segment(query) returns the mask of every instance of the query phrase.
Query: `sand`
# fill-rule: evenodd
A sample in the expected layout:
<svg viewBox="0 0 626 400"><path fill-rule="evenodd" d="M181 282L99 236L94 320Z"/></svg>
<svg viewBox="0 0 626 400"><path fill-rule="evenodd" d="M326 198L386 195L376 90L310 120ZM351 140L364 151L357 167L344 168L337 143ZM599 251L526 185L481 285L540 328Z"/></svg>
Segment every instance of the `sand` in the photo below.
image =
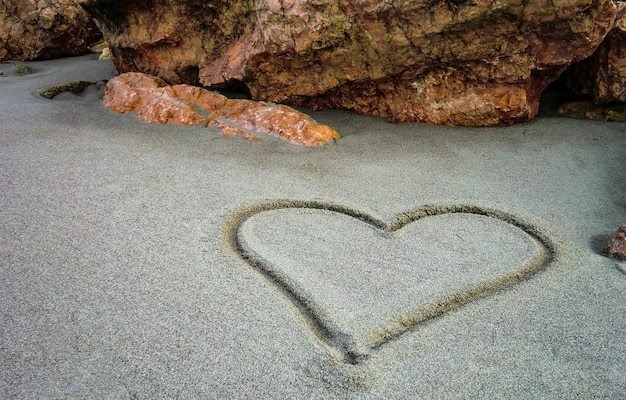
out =
<svg viewBox="0 0 626 400"><path fill-rule="evenodd" d="M149 125L130 114L115 114L100 103L105 83L90 86L83 94L62 93L50 101L38 95L47 88L73 80L102 81L117 74L111 63L88 56L32 63L33 74L18 74L10 63L0 64L0 343L0 398L106 398L117 399L190 398L459 398L626 398L626 263L604 257L600 248L626 219L626 123L594 121L557 115L549 97L536 121L507 128L453 128L414 124L393 125L379 118L335 110L311 113L315 119L336 129L343 137L323 147L301 148L267 136L252 142L201 126Z"/></svg>

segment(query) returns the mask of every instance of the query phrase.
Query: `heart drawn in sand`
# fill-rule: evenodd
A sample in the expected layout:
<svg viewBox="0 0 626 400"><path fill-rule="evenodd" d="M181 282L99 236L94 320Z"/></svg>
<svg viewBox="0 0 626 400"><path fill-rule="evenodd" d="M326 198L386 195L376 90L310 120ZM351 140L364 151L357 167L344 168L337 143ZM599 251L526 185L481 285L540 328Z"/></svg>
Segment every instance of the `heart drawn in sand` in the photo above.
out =
<svg viewBox="0 0 626 400"><path fill-rule="evenodd" d="M271 283L299 310L308 326L342 361L357 364L365 360L376 349L427 321L480 297L527 279L552 261L554 248L550 240L535 227L501 211L466 205L425 206L399 214L388 224L364 213L333 204L318 202L278 201L259 205L243 211L233 218L227 229L227 239L237 254Z"/></svg>

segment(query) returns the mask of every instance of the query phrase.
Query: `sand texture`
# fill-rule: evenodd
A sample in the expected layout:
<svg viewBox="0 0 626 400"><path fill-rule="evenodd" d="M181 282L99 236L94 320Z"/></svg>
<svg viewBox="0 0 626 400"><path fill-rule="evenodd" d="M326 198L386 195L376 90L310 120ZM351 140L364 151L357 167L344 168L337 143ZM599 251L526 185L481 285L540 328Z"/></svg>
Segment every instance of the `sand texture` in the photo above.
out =
<svg viewBox="0 0 626 400"><path fill-rule="evenodd" d="M578 398L622 399L626 391L626 263L603 256L600 251L613 232L626 221L626 122L589 121L557 114L548 97L536 121L505 128L453 128L414 123L394 125L382 119L336 110L311 113L316 120L335 129L342 137L321 147L302 148L265 135L252 142L239 136L225 137L214 127L146 124L133 114L117 114L102 105L105 81L117 74L111 63L90 56L29 63L34 72L20 75L11 63L0 64L0 261L0 399L67 398L151 399L160 398L476 399ZM49 101L38 93L71 81L95 82L81 93L61 92Z"/></svg>

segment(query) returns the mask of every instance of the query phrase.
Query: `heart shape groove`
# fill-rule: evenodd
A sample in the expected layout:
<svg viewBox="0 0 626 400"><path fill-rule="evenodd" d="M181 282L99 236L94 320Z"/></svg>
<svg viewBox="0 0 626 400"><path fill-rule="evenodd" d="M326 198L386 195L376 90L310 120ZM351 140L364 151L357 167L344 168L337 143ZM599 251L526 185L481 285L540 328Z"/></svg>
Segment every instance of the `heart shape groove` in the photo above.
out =
<svg viewBox="0 0 626 400"><path fill-rule="evenodd" d="M298 309L309 328L343 362L358 364L367 359L373 351L421 324L469 302L529 278L552 262L555 252L553 242L536 227L502 211L469 205L428 205L399 214L388 224L365 213L330 203L311 201L280 200L251 207L236 214L225 229L226 239L237 255L272 284Z"/></svg>

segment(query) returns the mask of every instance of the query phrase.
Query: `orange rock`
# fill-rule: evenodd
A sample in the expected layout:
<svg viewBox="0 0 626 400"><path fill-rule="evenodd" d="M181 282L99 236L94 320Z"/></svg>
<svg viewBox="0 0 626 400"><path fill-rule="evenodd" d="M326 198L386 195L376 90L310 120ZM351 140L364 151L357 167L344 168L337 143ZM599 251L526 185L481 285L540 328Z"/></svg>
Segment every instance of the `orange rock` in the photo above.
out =
<svg viewBox="0 0 626 400"><path fill-rule="evenodd" d="M560 1L532 0L436 0L385 1L371 0L260 0L250 1L228 0L215 1L177 0L142 1L114 0L78 0L94 16L110 47L113 62L120 72L138 71L159 76L172 84L184 83L209 87L247 88L253 99L314 108L342 108L385 117L395 122L418 121L436 124L473 126L506 125L530 120L537 114L541 92L570 65L591 55L613 25L617 9L611 0L582 0Z"/></svg>
<svg viewBox="0 0 626 400"><path fill-rule="evenodd" d="M305 146L312 146L325 143L332 139L336 139L340 136L331 128L326 125L318 124L309 116L287 106L264 102L256 102L248 100L229 100L226 106L215 111L220 117L219 123L226 125L231 122L231 126L244 132L248 132L271 135L282 139L288 142Z"/></svg>
<svg viewBox="0 0 626 400"><path fill-rule="evenodd" d="M182 84L169 86L160 78L140 73L131 72L120 75L108 82L103 100L106 107L117 112L136 112L141 119L148 122L166 124L170 122L175 124L192 125L203 123L221 129L224 135L241 134L250 140L256 140L255 134L265 134L280 138L290 143L306 146L319 145L340 137L333 129L325 125L317 123L308 115L283 105L247 100L232 100L218 94L199 87Z"/></svg>

